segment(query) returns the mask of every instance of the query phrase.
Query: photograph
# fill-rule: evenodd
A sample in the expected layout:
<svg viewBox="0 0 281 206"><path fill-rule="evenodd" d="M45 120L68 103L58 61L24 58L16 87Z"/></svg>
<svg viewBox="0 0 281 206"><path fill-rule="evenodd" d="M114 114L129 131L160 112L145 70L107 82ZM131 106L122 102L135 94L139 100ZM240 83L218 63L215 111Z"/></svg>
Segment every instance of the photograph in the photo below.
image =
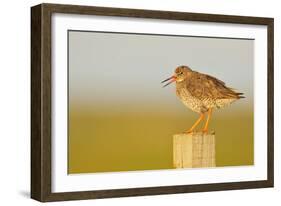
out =
<svg viewBox="0 0 281 206"><path fill-rule="evenodd" d="M249 38L236 38L143 33L130 33L80 30L67 30L68 78L68 174L96 173L153 170L168 170L194 168L202 169L215 167L254 166L254 51L255 39Z"/></svg>

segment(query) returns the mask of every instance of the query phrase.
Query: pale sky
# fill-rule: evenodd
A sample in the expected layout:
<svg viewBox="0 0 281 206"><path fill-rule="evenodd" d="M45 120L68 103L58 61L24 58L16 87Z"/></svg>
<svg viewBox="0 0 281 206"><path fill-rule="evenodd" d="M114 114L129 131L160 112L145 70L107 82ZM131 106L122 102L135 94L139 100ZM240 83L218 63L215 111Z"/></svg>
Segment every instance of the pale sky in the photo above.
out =
<svg viewBox="0 0 281 206"><path fill-rule="evenodd" d="M175 68L180 65L188 65L191 69L214 76L219 79L225 82L227 86L235 88L240 92L244 92L246 97L240 105L247 105L252 107L253 99L254 40L192 37L159 36L153 35L85 32L69 31L69 100L72 105L76 103L99 106L110 105L114 104L125 105L139 104L155 106L159 105L170 106L179 105L178 100L174 92L175 85L171 85L166 88L162 88L161 81L172 75Z"/></svg>

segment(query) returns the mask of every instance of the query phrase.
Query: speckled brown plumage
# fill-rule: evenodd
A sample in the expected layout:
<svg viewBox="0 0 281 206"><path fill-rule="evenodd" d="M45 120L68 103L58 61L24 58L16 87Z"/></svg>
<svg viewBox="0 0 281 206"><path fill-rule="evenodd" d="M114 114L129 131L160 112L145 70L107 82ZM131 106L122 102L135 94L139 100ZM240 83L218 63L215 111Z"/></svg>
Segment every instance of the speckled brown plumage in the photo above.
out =
<svg viewBox="0 0 281 206"><path fill-rule="evenodd" d="M207 132L208 125L211 114L213 108L222 108L243 97L243 93L236 92L232 89L226 86L224 82L216 78L209 75L200 73L192 70L187 66L180 66L175 69L175 72L173 76L163 81L162 83L171 80L165 86L175 81L176 83L176 93L177 95L183 103L185 105L192 110L198 113L200 113L200 117L196 123L192 127L188 132L192 132L195 127L203 120L205 113L208 112L208 118L203 131Z"/></svg>

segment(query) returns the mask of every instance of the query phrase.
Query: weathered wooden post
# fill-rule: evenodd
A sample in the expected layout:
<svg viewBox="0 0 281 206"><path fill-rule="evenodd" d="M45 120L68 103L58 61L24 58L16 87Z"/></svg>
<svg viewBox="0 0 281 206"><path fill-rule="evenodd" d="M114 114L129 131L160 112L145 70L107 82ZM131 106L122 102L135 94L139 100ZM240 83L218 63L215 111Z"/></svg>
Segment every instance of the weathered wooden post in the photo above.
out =
<svg viewBox="0 0 281 206"><path fill-rule="evenodd" d="M205 134L201 132L197 132L199 133L185 134L186 133L180 134L175 134L173 137L173 163L175 168L189 168L210 167L216 167L215 148L215 134Z"/></svg>

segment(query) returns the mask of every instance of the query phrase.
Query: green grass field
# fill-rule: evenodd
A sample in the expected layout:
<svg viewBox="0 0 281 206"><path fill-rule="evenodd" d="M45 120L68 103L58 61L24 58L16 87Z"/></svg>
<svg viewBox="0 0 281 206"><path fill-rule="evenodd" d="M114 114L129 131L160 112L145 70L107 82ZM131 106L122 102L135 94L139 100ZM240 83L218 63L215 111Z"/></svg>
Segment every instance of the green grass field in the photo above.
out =
<svg viewBox="0 0 281 206"><path fill-rule="evenodd" d="M83 109L71 108L69 114L69 150L68 169L69 174L80 173L107 172L145 170L172 169L172 138L173 134L183 132L191 126L198 116L194 113L186 111L186 115L172 115L165 113L158 112L132 113L119 113L101 112ZM238 112L228 113L219 111L214 113L210 126L210 130L215 130L216 134L216 160L217 166L231 166L252 165L254 161L253 115L252 111L248 112Z"/></svg>

